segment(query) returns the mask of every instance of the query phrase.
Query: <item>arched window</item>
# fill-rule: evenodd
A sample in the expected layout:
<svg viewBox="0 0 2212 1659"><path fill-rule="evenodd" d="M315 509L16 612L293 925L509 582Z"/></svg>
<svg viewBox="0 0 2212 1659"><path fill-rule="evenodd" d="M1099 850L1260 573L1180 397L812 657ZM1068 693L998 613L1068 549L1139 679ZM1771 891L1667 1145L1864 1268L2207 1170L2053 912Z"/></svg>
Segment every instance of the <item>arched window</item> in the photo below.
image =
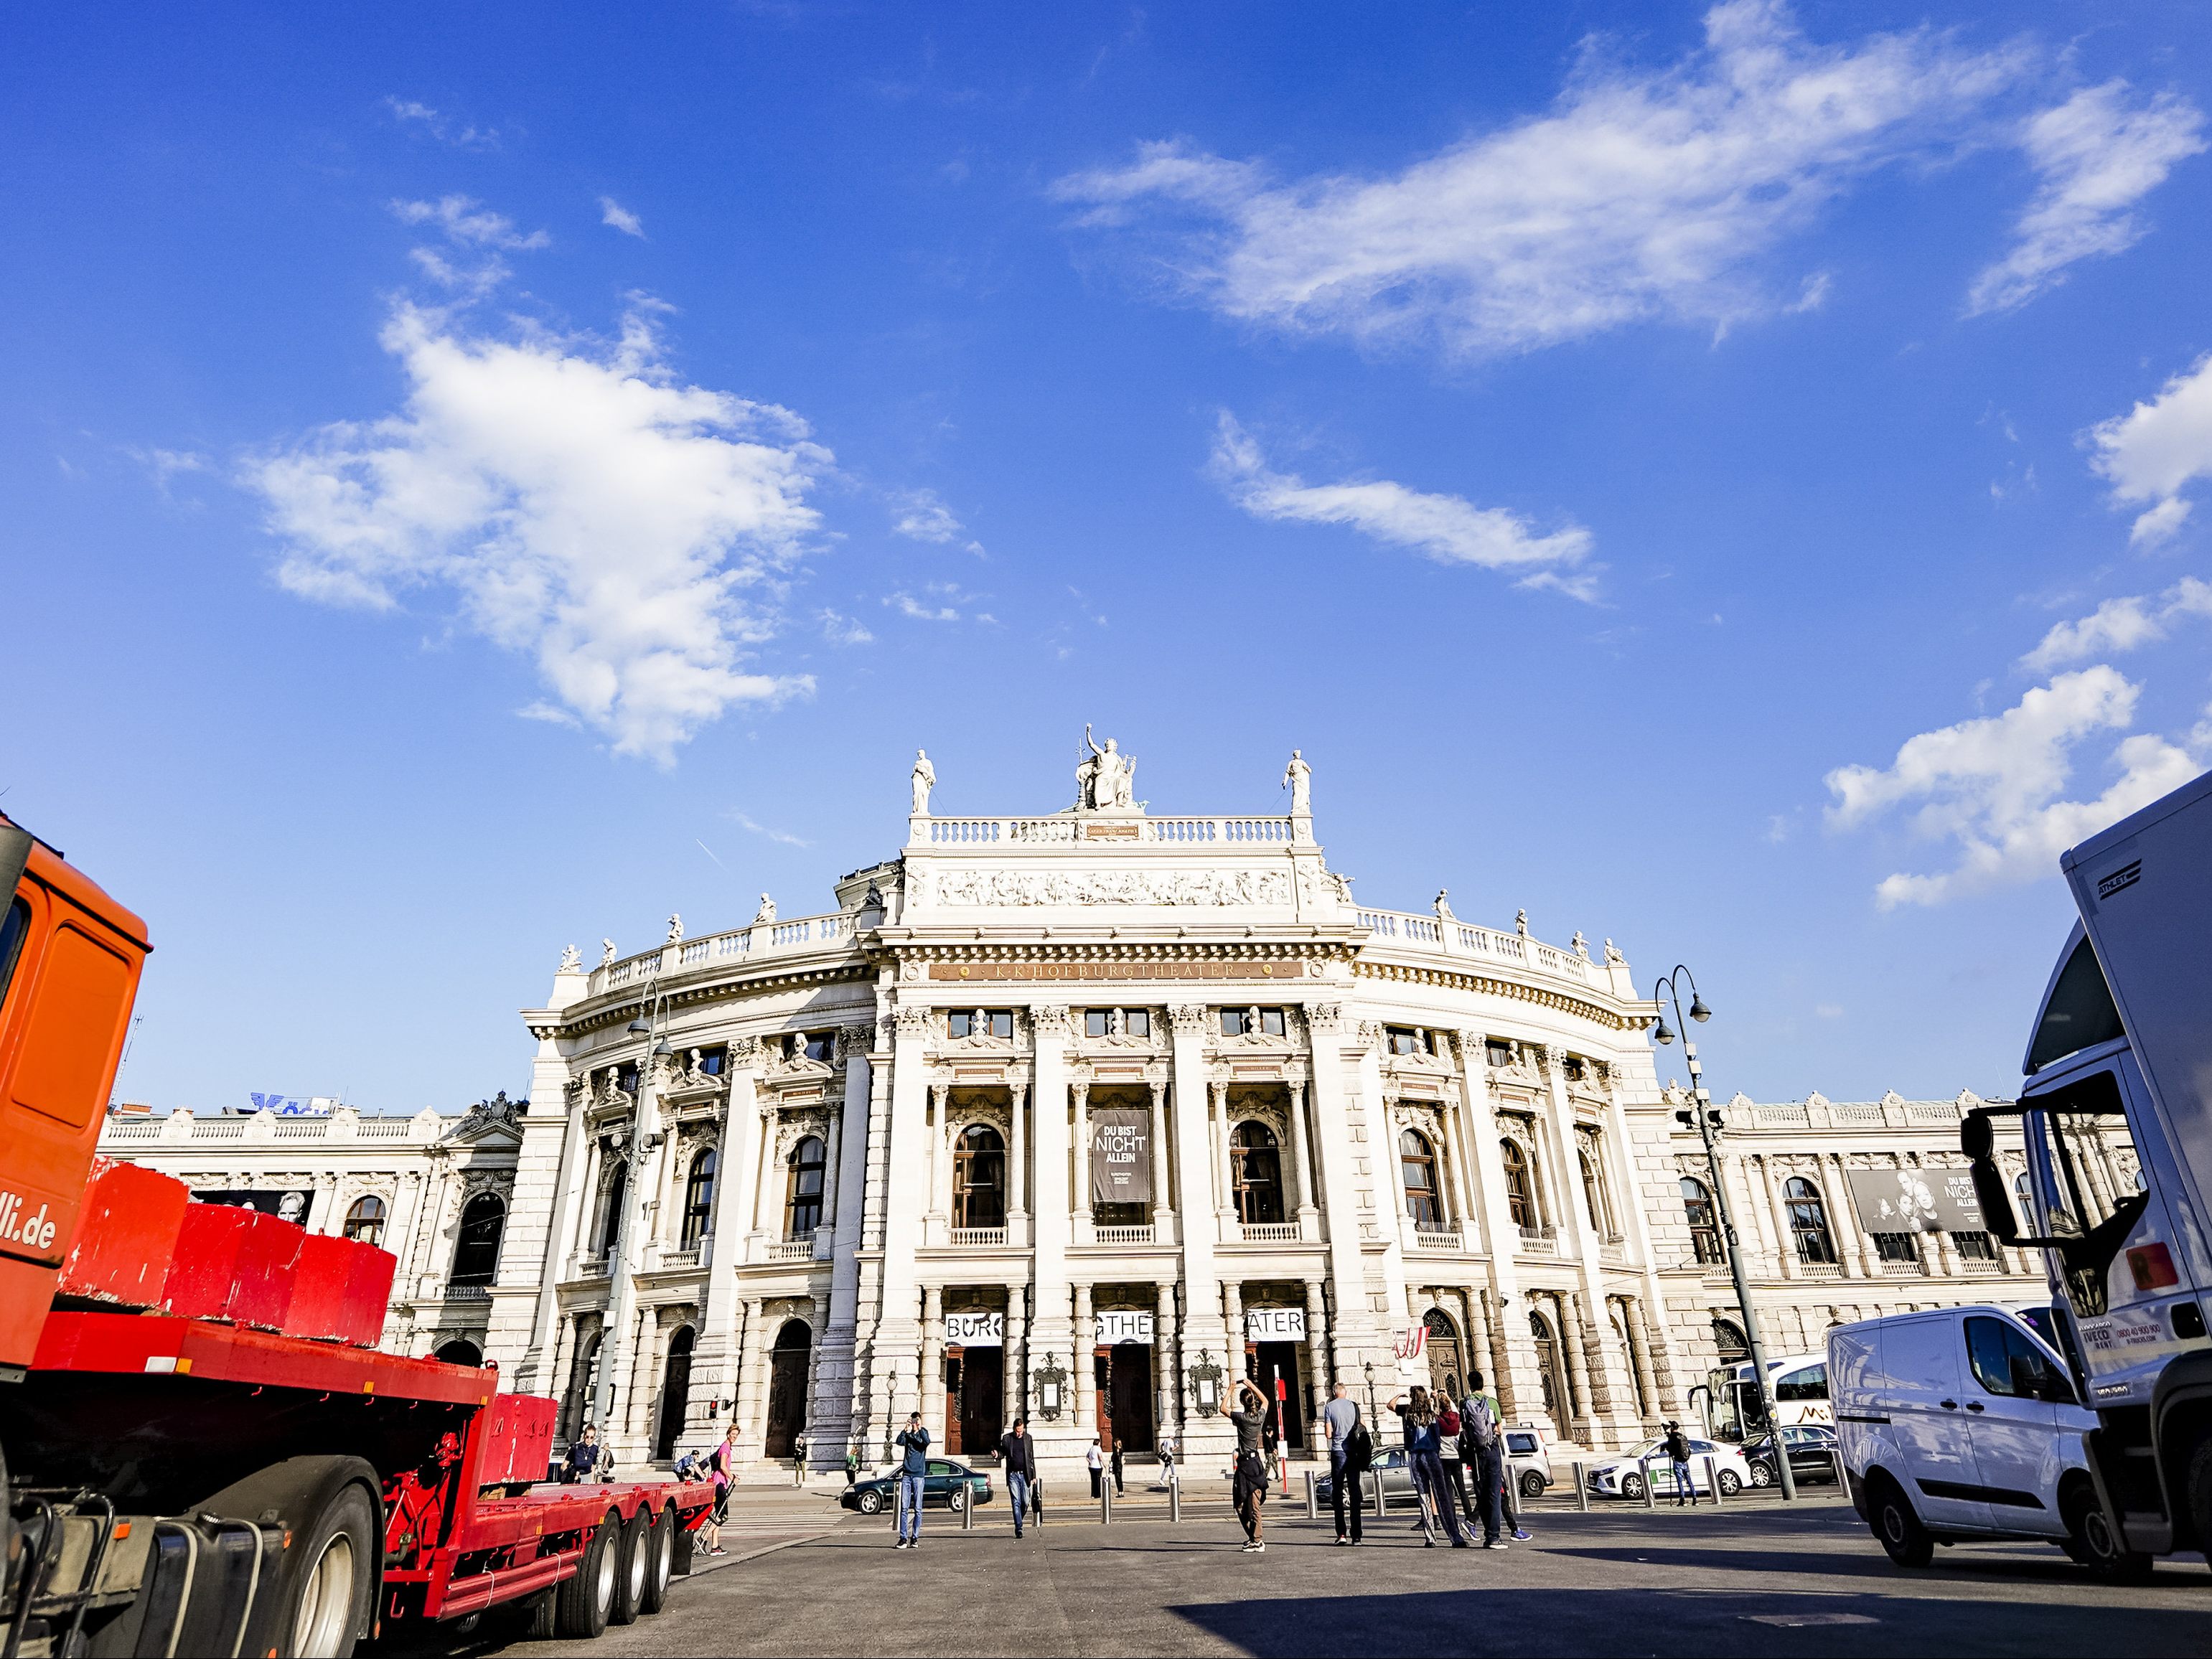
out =
<svg viewBox="0 0 2212 1659"><path fill-rule="evenodd" d="M1422 1316L1425 1334L1425 1345L1429 1365L1429 1387L1445 1399L1455 1401L1464 1397L1461 1383L1468 1372L1455 1322L1440 1309L1432 1309Z"/></svg>
<svg viewBox="0 0 2212 1659"><path fill-rule="evenodd" d="M1725 1260L1715 1207L1706 1188L1696 1179L1682 1177L1679 1185L1692 1239L1694 1260L1699 1264L1716 1265Z"/></svg>
<svg viewBox="0 0 2212 1659"><path fill-rule="evenodd" d="M1255 1119L1238 1124L1232 1137L1231 1158L1235 1198L1240 1221L1246 1224L1281 1224L1285 1219L1279 1145L1272 1130Z"/></svg>
<svg viewBox="0 0 2212 1659"><path fill-rule="evenodd" d="M1785 1201L1790 1229L1801 1261L1808 1264L1832 1264L1838 1261L1825 1214L1825 1206L1817 1187L1804 1177L1791 1177L1785 1184Z"/></svg>
<svg viewBox="0 0 2212 1659"><path fill-rule="evenodd" d="M449 1282L452 1286L489 1286L495 1275L506 1213L505 1203L495 1194L481 1193L468 1201L461 1213Z"/></svg>
<svg viewBox="0 0 2212 1659"><path fill-rule="evenodd" d="M702 1244L710 1228L716 1166L716 1152L710 1146L699 1152L692 1161L686 1182L681 1224L681 1248L696 1249Z"/></svg>
<svg viewBox="0 0 2212 1659"><path fill-rule="evenodd" d="M1006 1225L1006 1159L1003 1139L999 1131L985 1124L970 1125L959 1137L954 1151L952 1226L963 1229L995 1229Z"/></svg>
<svg viewBox="0 0 2212 1659"><path fill-rule="evenodd" d="M457 1339L441 1345L434 1352L434 1358L447 1363L472 1367L482 1365L482 1357L480 1348L472 1341Z"/></svg>
<svg viewBox="0 0 2212 1659"><path fill-rule="evenodd" d="M1596 1152L1594 1146L1585 1146L1578 1153L1580 1171L1592 1225L1601 1237L1611 1238L1618 1236L1607 1201Z"/></svg>
<svg viewBox="0 0 2212 1659"><path fill-rule="evenodd" d="M356 1200L348 1210L343 1226L343 1237L373 1246L380 1244L387 1216L386 1206L381 1198L371 1195Z"/></svg>
<svg viewBox="0 0 2212 1659"><path fill-rule="evenodd" d="M1427 1139L1411 1128L1402 1131L1399 1138L1399 1151L1408 1213L1417 1228L1440 1229L1443 1224L1443 1213L1438 1188L1437 1159Z"/></svg>
<svg viewBox="0 0 2212 1659"><path fill-rule="evenodd" d="M818 1136L807 1135L793 1146L787 1158L787 1183L786 1239L797 1240L810 1236L821 1223L825 1173L825 1146Z"/></svg>
<svg viewBox="0 0 2212 1659"><path fill-rule="evenodd" d="M600 1219L599 1250L603 1255L611 1254L619 1242L623 1213L626 1202L627 1164L618 1162L607 1188Z"/></svg>
<svg viewBox="0 0 2212 1659"><path fill-rule="evenodd" d="M1525 1151L1516 1139L1502 1139L1500 1146L1510 1218L1523 1233L1534 1231L1538 1224L1537 1211L1534 1198L1528 1161Z"/></svg>
<svg viewBox="0 0 2212 1659"><path fill-rule="evenodd" d="M1711 1329L1719 1363L1723 1367L1737 1365L1749 1359L1749 1350L1741 1331L1728 1320L1715 1316L1711 1322Z"/></svg>

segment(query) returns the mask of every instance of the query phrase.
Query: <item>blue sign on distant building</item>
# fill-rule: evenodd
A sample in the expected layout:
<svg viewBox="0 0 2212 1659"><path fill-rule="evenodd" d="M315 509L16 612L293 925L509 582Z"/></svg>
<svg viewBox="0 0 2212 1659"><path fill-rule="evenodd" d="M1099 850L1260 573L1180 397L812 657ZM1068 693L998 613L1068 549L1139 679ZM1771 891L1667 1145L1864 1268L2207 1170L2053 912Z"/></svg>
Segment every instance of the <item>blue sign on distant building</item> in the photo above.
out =
<svg viewBox="0 0 2212 1659"><path fill-rule="evenodd" d="M334 1102L327 1097L312 1097L305 1099L279 1094L249 1091L250 1112L257 1113L264 1112L277 1115L295 1116L327 1115Z"/></svg>

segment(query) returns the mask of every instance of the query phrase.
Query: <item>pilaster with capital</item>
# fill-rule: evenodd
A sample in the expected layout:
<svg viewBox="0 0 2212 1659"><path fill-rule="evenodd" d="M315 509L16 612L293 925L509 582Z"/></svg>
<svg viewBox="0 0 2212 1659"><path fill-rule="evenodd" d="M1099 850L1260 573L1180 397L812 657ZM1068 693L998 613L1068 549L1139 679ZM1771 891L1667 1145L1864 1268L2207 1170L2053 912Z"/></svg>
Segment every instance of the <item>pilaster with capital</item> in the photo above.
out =
<svg viewBox="0 0 2212 1659"><path fill-rule="evenodd" d="M1070 1222L1073 1243L1085 1245L1095 1242L1095 1219L1091 1201L1090 1156L1091 1135L1089 1111L1090 1072L1079 1064L1072 1069L1070 1086L1073 1115L1073 1131Z"/></svg>
<svg viewBox="0 0 2212 1659"><path fill-rule="evenodd" d="M1156 1243L1172 1243L1175 1237L1175 1212L1172 1201L1168 1144L1170 1125L1166 1104L1167 1085L1165 1080L1155 1078L1150 1081L1150 1132L1152 1142L1152 1215Z"/></svg>
<svg viewBox="0 0 2212 1659"><path fill-rule="evenodd" d="M1211 1011L1204 1004L1180 1004L1170 1007L1172 1102L1184 1204L1180 1214L1182 1310L1179 1358L1184 1373L1175 1380L1179 1391L1203 1352L1231 1371L1229 1335L1220 1316L1217 1247L1223 1219L1217 1203L1205 1202L1205 1188L1214 1177L1209 1123L1209 1079L1205 1050ZM1192 1460L1228 1452L1233 1443L1233 1430L1223 1416L1200 1416L1194 1412L1186 1418L1183 1440L1186 1456Z"/></svg>

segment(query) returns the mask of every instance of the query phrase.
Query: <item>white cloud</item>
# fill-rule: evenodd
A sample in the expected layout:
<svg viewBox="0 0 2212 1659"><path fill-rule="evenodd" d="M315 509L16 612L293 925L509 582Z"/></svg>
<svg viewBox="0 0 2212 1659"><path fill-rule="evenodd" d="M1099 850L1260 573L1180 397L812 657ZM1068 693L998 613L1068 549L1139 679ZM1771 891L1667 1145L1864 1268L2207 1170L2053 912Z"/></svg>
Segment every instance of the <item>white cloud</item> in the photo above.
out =
<svg viewBox="0 0 2212 1659"><path fill-rule="evenodd" d="M1823 780L1835 799L1826 817L1835 829L1857 829L1897 808L1911 808L1907 823L1917 836L1955 844L1956 863L1937 874L1893 873L1875 890L1878 906L1932 905L1988 887L2030 880L2055 872L2058 853L2197 775L2199 765L2186 750L2151 734L2123 738L2108 760L2120 773L2102 794L2088 801L2060 799L2072 779L2074 749L2098 732L2124 731L2133 723L2140 688L2106 665L2066 673L2026 693L2018 705L1996 716L1969 720L1909 738L1887 770L1856 764L1836 769Z"/></svg>
<svg viewBox="0 0 2212 1659"><path fill-rule="evenodd" d="M2212 617L2212 585L2186 576L2154 601L2145 596L2117 597L2105 601L2088 617L2055 624L2034 649L2020 659L2022 666L2037 672L2093 656L2130 650L2166 638L2169 622L2185 617Z"/></svg>
<svg viewBox="0 0 2212 1659"><path fill-rule="evenodd" d="M2192 506L2179 492L2193 480L2212 476L2212 354L2206 355L2186 371L2170 379L2153 402L2137 403L2130 413L2100 422L2089 434L2095 451L2092 468L2112 483L2116 503L2153 503L2132 525L2130 540L2151 545L2172 537L2187 517Z"/></svg>
<svg viewBox="0 0 2212 1659"><path fill-rule="evenodd" d="M937 622L958 622L961 612L952 605L932 605L907 592L902 592L885 596L884 603L895 608L911 619Z"/></svg>
<svg viewBox="0 0 2212 1659"><path fill-rule="evenodd" d="M624 208L611 197L602 196L599 199L602 210L602 222L626 234L641 239L644 235L641 221L636 214Z"/></svg>
<svg viewBox="0 0 2212 1659"><path fill-rule="evenodd" d="M939 545L963 538L965 527L934 491L924 489L900 493L891 497L894 533L915 540ZM964 540L965 550L979 556L988 556L980 543L971 538Z"/></svg>
<svg viewBox="0 0 2212 1659"><path fill-rule="evenodd" d="M1969 292L1968 314L2012 308L2064 280L2065 268L2081 258L2118 253L2142 238L2147 229L2130 210L2162 182L2177 162L2203 151L2202 113L2188 100L2166 93L2130 107L2126 82L2116 80L2082 91L2027 121L2021 141L2041 184L2016 225L2014 245L2004 258L1981 271Z"/></svg>
<svg viewBox="0 0 2212 1659"><path fill-rule="evenodd" d="M434 202L396 200L390 204L393 215L407 224L435 224L456 244L523 251L541 249L550 246L550 238L544 230L520 233L511 220L463 195L449 194Z"/></svg>
<svg viewBox="0 0 2212 1659"><path fill-rule="evenodd" d="M277 578L292 592L320 602L389 611L411 588L452 588L470 625L501 647L531 654L550 696L535 713L571 715L611 739L617 751L660 758L733 703L771 702L811 688L811 680L747 672L747 650L773 632L777 577L799 556L818 520L804 497L831 459L789 411L679 382L660 360L648 317L633 313L614 348L538 337L497 339L465 332L449 314L400 305L381 336L410 383L404 409L374 422L336 424L250 463L246 480L268 502L270 528L286 544Z"/></svg>
<svg viewBox="0 0 2212 1659"><path fill-rule="evenodd" d="M1257 518L1350 526L1376 539L1413 549L1437 562L1528 570L1522 585L1554 586L1585 600L1595 596L1594 580L1571 569L1592 550L1593 538L1587 530L1573 525L1548 535L1534 534L1527 520L1501 509L1480 507L1458 496L1420 492L1389 480L1312 486L1296 476L1270 471L1258 446L1229 413L1222 413L1209 470L1236 504Z"/></svg>
<svg viewBox="0 0 2212 1659"><path fill-rule="evenodd" d="M400 126L418 131L439 142L458 149L481 150L497 149L501 137L496 129L481 129L472 125L457 125L440 111L418 100L386 96L385 104Z"/></svg>
<svg viewBox="0 0 2212 1659"><path fill-rule="evenodd" d="M864 624L832 609L823 608L817 617L825 638L833 644L850 646L872 642L875 636Z"/></svg>
<svg viewBox="0 0 2212 1659"><path fill-rule="evenodd" d="M1706 13L1705 47L1673 66L1650 71L1586 63L1549 113L1480 135L1380 179L1324 174L1284 184L1252 162L1224 160L1175 141L1144 145L1133 164L1068 176L1055 187L1061 199L1088 204L1091 224L1127 224L1156 203L1179 205L1199 222L1165 249L1159 270L1169 285L1232 318L1304 333L1340 332L1363 341L1435 337L1462 356L1530 349L1656 317L1717 327L1785 307L1761 258L1864 173L1895 160L1934 155L2028 70L2024 51L1966 52L1929 32L1871 35L1849 47L1813 46L1771 0L1733 0ZM1799 288L1798 307L1818 306L1827 285L1817 274Z"/></svg>

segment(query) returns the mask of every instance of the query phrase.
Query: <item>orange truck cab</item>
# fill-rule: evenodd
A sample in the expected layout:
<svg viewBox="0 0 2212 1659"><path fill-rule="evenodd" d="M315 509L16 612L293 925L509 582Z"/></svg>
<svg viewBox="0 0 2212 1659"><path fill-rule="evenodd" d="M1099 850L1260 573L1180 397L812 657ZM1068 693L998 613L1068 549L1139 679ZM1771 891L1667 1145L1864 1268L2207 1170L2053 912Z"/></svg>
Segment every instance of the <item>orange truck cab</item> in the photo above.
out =
<svg viewBox="0 0 2212 1659"><path fill-rule="evenodd" d="M144 923L51 848L0 814L0 1382L18 1381L32 1359L52 1304L58 1269L74 1239L97 1141L149 945Z"/></svg>

